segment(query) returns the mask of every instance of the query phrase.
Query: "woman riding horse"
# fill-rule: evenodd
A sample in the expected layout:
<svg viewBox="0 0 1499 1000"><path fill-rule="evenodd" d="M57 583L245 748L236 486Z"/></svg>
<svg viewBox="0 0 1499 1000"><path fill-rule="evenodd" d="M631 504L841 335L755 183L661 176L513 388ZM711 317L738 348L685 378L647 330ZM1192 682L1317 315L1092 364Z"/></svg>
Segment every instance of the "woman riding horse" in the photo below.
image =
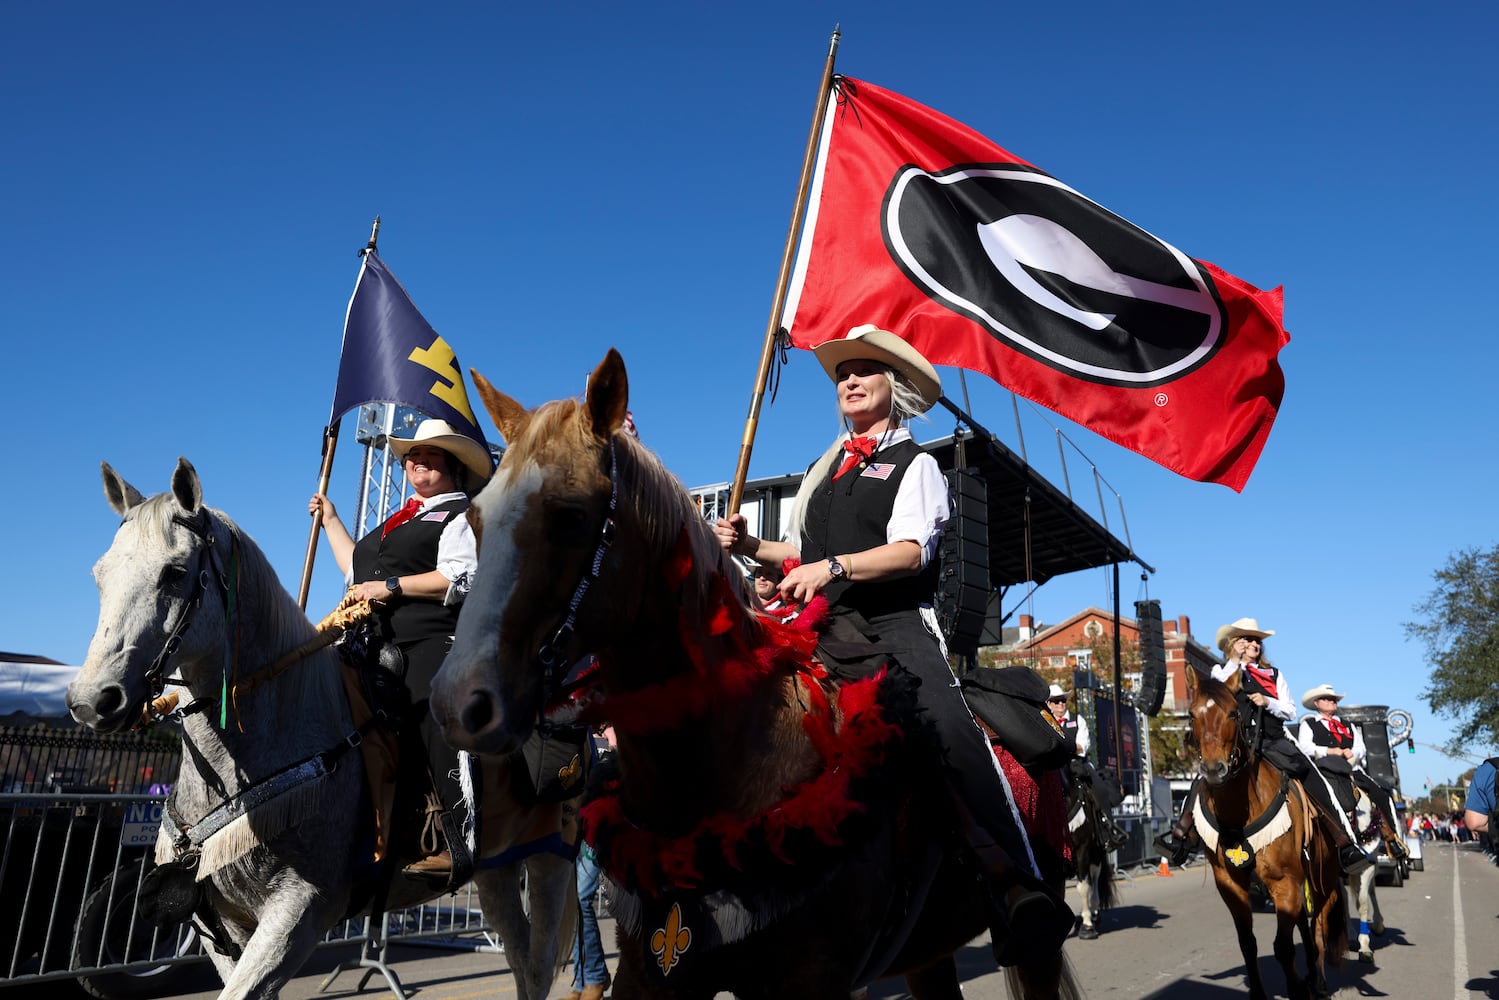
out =
<svg viewBox="0 0 1499 1000"><path fill-rule="evenodd" d="M1211 678L1222 682L1242 671L1243 677L1238 696L1245 719L1259 719L1258 750L1280 770L1301 782L1322 813L1323 825L1336 846L1344 875L1355 875L1374 862L1357 844L1356 825L1338 804L1333 789L1285 730L1285 723L1295 721L1295 710L1284 675L1263 657L1263 640L1274 634L1274 630L1261 630L1254 618L1242 618L1217 630L1217 646L1227 656L1224 664L1212 667ZM1192 842L1198 783L1195 779L1184 800L1181 814L1169 832L1156 838L1155 847L1177 865L1184 863Z"/></svg>
<svg viewBox="0 0 1499 1000"><path fill-rule="evenodd" d="M791 526L797 545L749 536L743 514L719 520L715 529L725 550L763 563L801 560L780 582L781 595L803 603L824 594L832 612L822 631L823 639L867 650L873 643L921 681L918 693L925 715L934 723L948 782L965 825L968 845L991 881L995 959L1005 967L1030 954L1055 950L1073 927L1073 913L1039 878L1003 775L961 695L943 651L930 605L936 584L935 551L948 514L947 487L935 460L916 445L905 423L934 406L941 393L940 379L931 364L905 340L867 324L813 350L836 387L839 408L847 429L806 473L796 499Z"/></svg>
<svg viewBox="0 0 1499 1000"><path fill-rule="evenodd" d="M1366 792L1379 811L1381 835L1391 856L1398 861L1407 855L1402 838L1396 831L1397 816L1390 791L1363 768L1368 755L1361 730L1337 717L1338 704L1346 695L1334 691L1332 685L1324 684L1305 692L1302 701L1303 706L1318 713L1315 717L1303 718L1299 726L1297 740L1300 749L1315 765L1332 786L1341 807L1351 815L1357 808L1355 785Z"/></svg>

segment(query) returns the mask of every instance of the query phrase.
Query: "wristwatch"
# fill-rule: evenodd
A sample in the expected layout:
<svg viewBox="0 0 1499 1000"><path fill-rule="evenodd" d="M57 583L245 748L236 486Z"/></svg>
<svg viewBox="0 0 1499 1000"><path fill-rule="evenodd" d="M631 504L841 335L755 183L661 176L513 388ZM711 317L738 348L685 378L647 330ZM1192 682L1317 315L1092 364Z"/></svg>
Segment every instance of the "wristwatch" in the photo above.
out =
<svg viewBox="0 0 1499 1000"><path fill-rule="evenodd" d="M845 568L836 556L828 558L828 569L833 580L836 581L844 579L846 574Z"/></svg>
<svg viewBox="0 0 1499 1000"><path fill-rule="evenodd" d="M402 587L399 576L391 576L385 582L386 588L392 596L400 595Z"/></svg>

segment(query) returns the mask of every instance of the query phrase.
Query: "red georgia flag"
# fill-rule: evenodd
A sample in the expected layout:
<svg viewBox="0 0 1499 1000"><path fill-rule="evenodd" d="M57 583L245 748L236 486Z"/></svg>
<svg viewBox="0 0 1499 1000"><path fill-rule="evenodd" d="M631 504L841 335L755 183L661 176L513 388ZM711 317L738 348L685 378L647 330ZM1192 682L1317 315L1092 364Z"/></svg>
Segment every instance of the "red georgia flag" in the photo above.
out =
<svg viewBox="0 0 1499 1000"><path fill-rule="evenodd" d="M1267 439L1285 388L1276 353L1286 344L1280 289L1266 293L1157 239L963 125L893 92L842 76L829 104L811 202L782 323L801 349L842 337L854 326L871 322L911 342L933 363L971 369L1186 477L1242 489Z"/></svg>

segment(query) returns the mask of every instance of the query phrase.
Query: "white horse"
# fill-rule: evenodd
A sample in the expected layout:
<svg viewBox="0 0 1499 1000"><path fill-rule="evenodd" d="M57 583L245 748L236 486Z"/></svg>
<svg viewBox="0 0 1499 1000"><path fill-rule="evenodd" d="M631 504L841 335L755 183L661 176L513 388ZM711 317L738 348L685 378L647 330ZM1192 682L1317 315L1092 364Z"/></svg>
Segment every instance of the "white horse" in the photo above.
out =
<svg viewBox="0 0 1499 1000"><path fill-rule="evenodd" d="M1370 962L1374 960L1371 936L1382 936L1385 932L1385 926L1376 896L1376 881L1379 865L1370 865L1357 875L1347 877L1345 887L1349 900L1348 910L1357 912L1359 923L1358 936L1358 956L1361 961ZM1378 825L1373 819L1371 798L1361 789L1356 788L1358 829L1360 845L1367 853L1373 854L1382 849L1382 836Z"/></svg>
<svg viewBox="0 0 1499 1000"><path fill-rule="evenodd" d="M374 822L355 730L335 650L317 643L318 634L277 578L261 550L220 511L203 506L200 481L191 464L180 458L168 492L145 499L107 464L102 466L106 499L122 521L110 548L94 567L102 611L85 663L67 695L74 718L104 733L129 728L171 675L205 711L189 711L183 719L184 765L171 795L157 847L158 861L184 860L195 866L180 878L191 888L194 875L227 940L208 948L224 984L223 1000L275 997L334 923L368 906L386 880L385 909L395 910L438 896L441 890L390 872L390 852L380 864L373 860ZM518 861L518 846L500 867L481 869L474 879L485 917L502 938L519 1000L545 1000L561 962L559 940L570 940L575 922L573 862L557 853L537 853ZM521 869L526 869L529 917L522 906Z"/></svg>

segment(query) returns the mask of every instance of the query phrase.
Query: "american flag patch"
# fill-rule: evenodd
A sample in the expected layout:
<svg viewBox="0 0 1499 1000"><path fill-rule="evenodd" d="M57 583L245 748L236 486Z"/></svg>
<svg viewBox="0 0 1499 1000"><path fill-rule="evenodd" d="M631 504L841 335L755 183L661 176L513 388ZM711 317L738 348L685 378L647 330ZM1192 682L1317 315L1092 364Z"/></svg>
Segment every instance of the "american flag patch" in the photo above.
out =
<svg viewBox="0 0 1499 1000"><path fill-rule="evenodd" d="M895 463L872 463L860 474L861 478L866 477L887 480L896 468Z"/></svg>
<svg viewBox="0 0 1499 1000"><path fill-rule="evenodd" d="M425 521L444 521L452 511L432 511L421 516L420 520Z"/></svg>

